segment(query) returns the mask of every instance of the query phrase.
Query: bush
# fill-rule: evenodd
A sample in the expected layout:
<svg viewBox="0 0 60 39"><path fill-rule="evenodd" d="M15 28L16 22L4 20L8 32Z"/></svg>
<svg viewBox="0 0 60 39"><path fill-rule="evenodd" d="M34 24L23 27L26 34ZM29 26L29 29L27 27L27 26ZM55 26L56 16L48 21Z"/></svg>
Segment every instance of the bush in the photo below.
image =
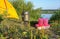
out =
<svg viewBox="0 0 60 39"><path fill-rule="evenodd" d="M51 26L51 30L54 31L55 34L60 35L60 23L52 23Z"/></svg>

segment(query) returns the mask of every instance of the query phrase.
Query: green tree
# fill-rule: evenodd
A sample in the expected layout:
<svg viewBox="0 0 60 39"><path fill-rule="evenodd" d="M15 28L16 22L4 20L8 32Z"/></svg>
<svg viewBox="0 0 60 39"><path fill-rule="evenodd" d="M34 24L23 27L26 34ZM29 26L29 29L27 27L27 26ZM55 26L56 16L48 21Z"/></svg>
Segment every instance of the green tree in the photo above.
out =
<svg viewBox="0 0 60 39"><path fill-rule="evenodd" d="M55 15L54 13L50 19L51 20L60 20L60 10L57 10L55 13Z"/></svg>
<svg viewBox="0 0 60 39"><path fill-rule="evenodd" d="M30 2L30 1L26 3L25 0L18 0L10 2L12 3L16 10L20 17L23 12L24 11L28 11L30 15L31 21L33 19L34 20L38 19L38 18L40 15L40 9L42 8L33 9L34 6L32 2Z"/></svg>
<svg viewBox="0 0 60 39"><path fill-rule="evenodd" d="M38 19L40 16L40 12L41 8L36 8L38 9L33 9L30 14L31 18L31 20L38 20Z"/></svg>

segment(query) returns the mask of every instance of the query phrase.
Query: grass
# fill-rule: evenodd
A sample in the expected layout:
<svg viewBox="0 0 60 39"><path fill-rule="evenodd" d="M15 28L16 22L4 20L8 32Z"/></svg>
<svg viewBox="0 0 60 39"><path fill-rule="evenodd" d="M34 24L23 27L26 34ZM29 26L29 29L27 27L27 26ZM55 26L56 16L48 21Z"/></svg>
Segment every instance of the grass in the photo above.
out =
<svg viewBox="0 0 60 39"><path fill-rule="evenodd" d="M1 22L0 27L0 37L1 39L5 39L7 36L7 38L20 39L18 38L23 39L41 39L41 36L42 32L39 32L41 31L36 28L31 26L34 26L35 23L31 23L33 22L30 23L34 25L29 25L28 23L28 26L26 26L23 24L25 23L19 20L15 20L5 19ZM43 34L44 33L44 35L42 37L42 39L48 39L49 37L49 39L53 37L52 35L54 35L52 31L49 29L48 30L44 30ZM56 29L52 27L52 30L55 31L53 29ZM56 32L57 34L57 30L55 30ZM54 27L55 27L55 26L54 25Z"/></svg>

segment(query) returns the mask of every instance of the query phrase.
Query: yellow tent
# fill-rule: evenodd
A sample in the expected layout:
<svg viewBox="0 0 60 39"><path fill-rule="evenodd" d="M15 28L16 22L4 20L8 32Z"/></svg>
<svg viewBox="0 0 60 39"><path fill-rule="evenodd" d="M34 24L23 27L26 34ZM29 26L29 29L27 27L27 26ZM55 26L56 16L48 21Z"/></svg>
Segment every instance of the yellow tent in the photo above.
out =
<svg viewBox="0 0 60 39"><path fill-rule="evenodd" d="M7 16L5 17L10 18L20 19L19 18L17 14L16 11L12 5L7 1L9 0L0 0L0 14L4 14L4 11L7 11Z"/></svg>

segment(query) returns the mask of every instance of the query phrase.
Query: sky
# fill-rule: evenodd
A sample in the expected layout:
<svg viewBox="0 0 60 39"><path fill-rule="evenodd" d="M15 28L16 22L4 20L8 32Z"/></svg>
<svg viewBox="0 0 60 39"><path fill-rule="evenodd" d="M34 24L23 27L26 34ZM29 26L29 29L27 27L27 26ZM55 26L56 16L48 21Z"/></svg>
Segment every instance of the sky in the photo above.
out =
<svg viewBox="0 0 60 39"><path fill-rule="evenodd" d="M26 0L26 2L31 1L34 5L34 9L42 7L40 8L44 9L59 9L60 7L60 0Z"/></svg>

